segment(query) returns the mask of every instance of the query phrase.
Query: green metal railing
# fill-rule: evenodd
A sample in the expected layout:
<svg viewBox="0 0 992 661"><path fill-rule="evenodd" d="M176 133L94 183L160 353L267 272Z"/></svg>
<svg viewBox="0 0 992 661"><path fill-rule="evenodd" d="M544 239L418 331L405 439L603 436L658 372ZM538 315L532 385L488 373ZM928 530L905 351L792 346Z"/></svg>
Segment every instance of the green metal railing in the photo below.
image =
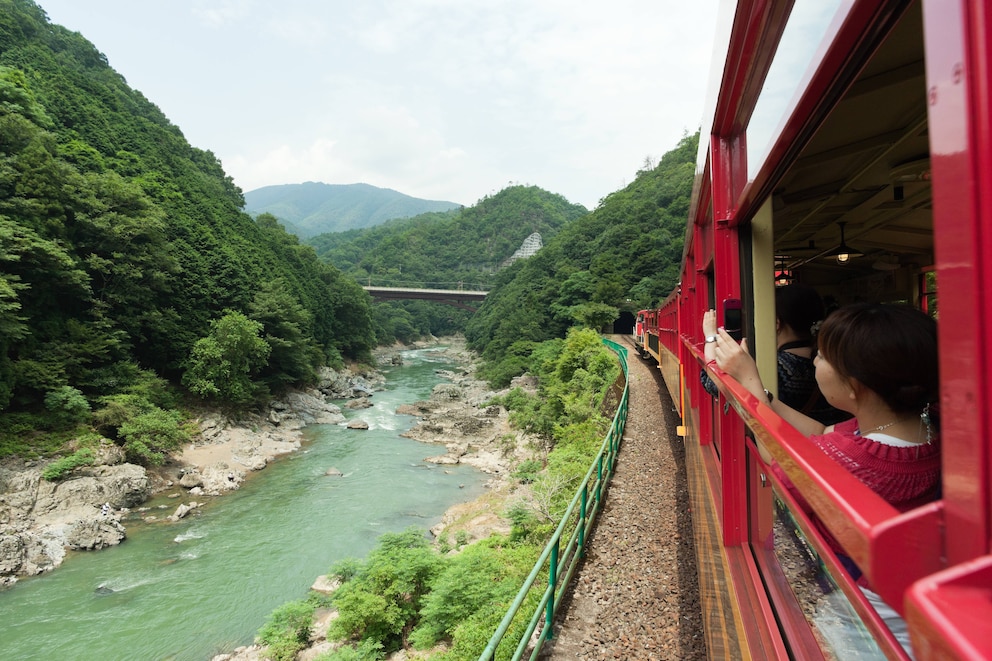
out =
<svg viewBox="0 0 992 661"><path fill-rule="evenodd" d="M509 658L516 661L523 657L535 631L543 619L544 627L534 643L530 659L536 659L546 641L552 639L554 616L580 561L584 557L586 541L600 509L615 468L627 416L628 402L628 379L627 350L618 344L604 338L603 343L617 354L624 374L624 387L620 402L609 430L597 455L557 528L478 661L493 661L500 646L508 630L530 594L537 589L535 583L542 572L547 572L548 582L524 632L520 636L512 658L501 653L501 658ZM567 544L561 549L561 540L567 536Z"/></svg>

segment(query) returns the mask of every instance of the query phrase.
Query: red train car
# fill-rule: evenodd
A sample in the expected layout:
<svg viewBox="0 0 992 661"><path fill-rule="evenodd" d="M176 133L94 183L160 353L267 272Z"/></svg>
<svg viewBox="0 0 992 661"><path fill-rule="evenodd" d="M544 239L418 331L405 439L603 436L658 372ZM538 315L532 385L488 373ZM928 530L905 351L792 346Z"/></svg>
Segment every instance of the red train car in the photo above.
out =
<svg viewBox="0 0 992 661"><path fill-rule="evenodd" d="M992 659L992 343L992 212L992 12L986 0L740 0L726 3L716 42L723 49L703 130L680 284L657 311L643 311L643 350L659 363L683 421L710 658L843 659ZM741 323L766 385L776 381L774 287L793 280L809 284L837 306L859 301L912 303L938 319L942 424L942 492L938 501L901 513L811 445L806 438L719 369L707 368L721 395L713 399L699 383L703 362L702 312L715 307L724 324L723 300L740 300ZM755 437L765 445L821 521L865 573L883 600L900 615L910 638L901 642L843 569L837 555L758 454Z"/></svg>

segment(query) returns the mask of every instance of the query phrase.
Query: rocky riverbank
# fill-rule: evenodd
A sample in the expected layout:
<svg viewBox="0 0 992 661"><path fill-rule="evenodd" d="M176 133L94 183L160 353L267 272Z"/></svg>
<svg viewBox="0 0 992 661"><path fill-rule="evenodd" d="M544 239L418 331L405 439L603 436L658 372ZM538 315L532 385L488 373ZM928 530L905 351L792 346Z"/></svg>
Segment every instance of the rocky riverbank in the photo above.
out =
<svg viewBox="0 0 992 661"><path fill-rule="evenodd" d="M435 386L429 399L398 407L397 413L416 416L418 420L404 436L424 443L443 447L443 452L426 457L425 461L442 465L465 464L473 466L491 476L487 483L487 491L478 499L452 506L430 532L437 538L458 539L470 542L485 538L496 533L510 533L510 524L504 513L512 500L529 498L528 488L511 479L512 470L522 461L542 455L538 445L522 434L511 430L506 409L488 403L497 393L476 377L477 358L465 348L461 338L443 338L444 349L439 351L446 361L460 365L457 370L438 370L446 382ZM330 623L336 615L334 611L317 611L310 639L311 646L297 654L298 661L314 659L340 645L325 638ZM265 659L263 647L258 644L240 647L232 653L217 655L210 661L259 661ZM327 594L332 593L338 586L325 576L318 577L310 589ZM424 656L402 650L391 657L391 661L409 661ZM512 387L534 388L535 384L530 379L516 379ZM380 365L389 361L391 353L385 352L379 356Z"/></svg>
<svg viewBox="0 0 992 661"><path fill-rule="evenodd" d="M345 418L333 400L349 400L345 406L361 409L384 383L384 377L378 372L351 370L323 372L319 387L274 401L264 413L233 420L211 411L198 417L200 433L196 440L153 470L126 463L122 450L108 440L99 448L97 465L76 470L68 479L50 483L41 477L45 463L12 461L0 466L0 586L13 584L19 576L34 575L59 567L69 549L98 549L122 542L126 536L125 520L136 513L147 521L174 522L202 505L206 499L236 490L275 457L299 450L307 424L341 424ZM460 338L444 338L438 356L459 368L437 371L446 381L435 387L429 399L401 407L396 412L418 418L405 436L425 443L425 460L441 465L464 463L490 474L486 493L477 500L453 506L431 530L436 537L472 541L510 530L504 515L509 500L526 497L525 488L510 479L511 472L522 461L540 453L538 446L509 428L507 412L502 407L486 405L496 394L475 376L476 359ZM301 656L304 660L332 647L324 635L333 613L319 613L310 650ZM259 646L248 646L215 658L241 661L263 658ZM376 352L377 363L383 366L401 361L403 347ZM155 494L170 496L175 504L148 510L146 501ZM318 576L313 589L327 592L334 589ZM427 349L442 343L436 340L413 346ZM532 386L524 381L513 385Z"/></svg>
<svg viewBox="0 0 992 661"><path fill-rule="evenodd" d="M196 419L200 430L197 440L166 460L163 465L149 469L125 462L124 452L110 441L103 441L96 451L96 465L76 469L69 477L52 483L41 476L48 462L9 460L0 466L0 588L12 586L20 576L36 575L59 567L69 550L96 550L121 543L126 538L125 515L138 511L145 520L178 520L203 503L203 499L237 489L253 473L263 469L272 458L300 449L303 428L309 424L335 424L345 421L340 408L329 400L367 398L385 382L381 374L373 370L347 369L339 371L323 369L316 389L292 393L271 403L264 414L253 414L231 419L211 410ZM150 496L165 492L177 500L171 511L148 511L143 505Z"/></svg>

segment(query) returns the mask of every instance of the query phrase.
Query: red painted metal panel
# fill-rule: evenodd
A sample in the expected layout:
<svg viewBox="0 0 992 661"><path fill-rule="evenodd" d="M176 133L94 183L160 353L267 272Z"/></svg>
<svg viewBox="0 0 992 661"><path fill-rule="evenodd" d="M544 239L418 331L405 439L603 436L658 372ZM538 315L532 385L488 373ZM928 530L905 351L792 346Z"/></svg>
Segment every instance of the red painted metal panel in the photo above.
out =
<svg viewBox="0 0 992 661"><path fill-rule="evenodd" d="M944 464L944 501L901 514L821 453L809 451L807 440L748 394L724 383L736 408L719 426L720 490L722 494L744 494L745 458L739 414L760 434L824 522L864 570L885 600L901 611L907 588L917 580L906 606L920 658L992 658L988 621L992 621L992 559L973 560L992 551L992 352L987 328L992 328L992 288L982 287L992 279L992 230L992 136L992 11L984 0L922 0L924 9L936 266L938 272ZM692 201L680 292L669 301L679 306L682 366L692 375L701 353L699 319L708 302L708 271L712 266L717 301L740 294L737 222L748 219L768 195L778 176L821 122L844 87L908 3L882 0L851 0L827 40L828 45L752 185L744 186L742 119L751 112L765 71L762 35L773 35L782 27L763 23L783 2L741 0L713 126L709 127L707 167ZM746 543L748 518L741 498L723 498L724 544L735 547ZM707 443L709 399L693 377L688 387L699 410L700 442ZM953 562L967 565L937 573ZM757 576L739 578L757 583Z"/></svg>
<svg viewBox="0 0 992 661"><path fill-rule="evenodd" d="M924 1L924 17L933 191L933 208L940 316L939 334L943 457L943 485L948 563L955 564L990 551L990 435L992 416L988 401L992 363L988 341L992 324L992 290L982 284L992 282L988 257L992 252L988 210L992 200L992 155L989 63L989 19L983 1L975 0L968 2ZM979 23L969 29L969 20Z"/></svg>
<svg viewBox="0 0 992 661"><path fill-rule="evenodd" d="M733 201L736 197L741 161L739 157L739 140L727 140L716 137L712 138L711 157L713 203L715 283L718 323L724 325L723 310L719 302L729 298L740 298L740 266L738 232L729 223L734 217ZM719 431L723 493L744 495L746 491L746 463L742 423L738 417L729 413L723 413L721 408L719 419ZM744 497L724 498L722 505L724 543L729 546L744 544L748 540L747 523L748 500ZM702 314L696 317L698 324Z"/></svg>
<svg viewBox="0 0 992 661"><path fill-rule="evenodd" d="M992 659L992 557L987 556L923 579L913 586L908 598L907 616L918 661L971 660L977 661Z"/></svg>

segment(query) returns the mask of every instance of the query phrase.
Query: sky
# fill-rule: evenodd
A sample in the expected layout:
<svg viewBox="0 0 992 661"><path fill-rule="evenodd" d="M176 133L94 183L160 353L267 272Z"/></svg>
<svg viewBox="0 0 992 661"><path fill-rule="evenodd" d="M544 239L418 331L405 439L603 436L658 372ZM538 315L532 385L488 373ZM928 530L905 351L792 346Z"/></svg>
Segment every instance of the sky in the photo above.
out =
<svg viewBox="0 0 992 661"><path fill-rule="evenodd" d="M193 146L213 153L243 192L270 185L317 181L330 184L366 183L420 198L472 205L510 185L535 185L593 210L604 196L625 187L648 162L653 163L701 125L709 79L718 0L221 0L36 0L53 22L87 37L131 86L157 105Z"/></svg>

